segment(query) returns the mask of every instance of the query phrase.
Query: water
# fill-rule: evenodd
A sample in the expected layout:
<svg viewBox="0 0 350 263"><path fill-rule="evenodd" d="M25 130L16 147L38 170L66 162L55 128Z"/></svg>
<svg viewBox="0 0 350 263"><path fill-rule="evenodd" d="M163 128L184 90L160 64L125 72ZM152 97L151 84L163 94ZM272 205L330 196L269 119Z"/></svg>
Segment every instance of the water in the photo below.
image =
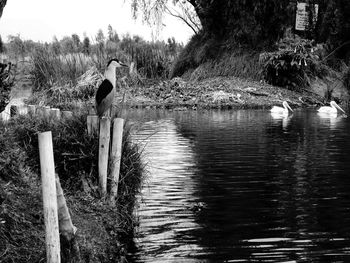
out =
<svg viewBox="0 0 350 263"><path fill-rule="evenodd" d="M134 136L135 141L145 146L144 160L148 162L149 175L140 198L140 205L136 211L140 222L135 239L135 247L130 256L130 262L350 262L350 118L320 116L313 110L299 110L289 117L272 116L267 110L244 110L238 111L175 112L143 111L130 113L130 119L143 121Z"/></svg>

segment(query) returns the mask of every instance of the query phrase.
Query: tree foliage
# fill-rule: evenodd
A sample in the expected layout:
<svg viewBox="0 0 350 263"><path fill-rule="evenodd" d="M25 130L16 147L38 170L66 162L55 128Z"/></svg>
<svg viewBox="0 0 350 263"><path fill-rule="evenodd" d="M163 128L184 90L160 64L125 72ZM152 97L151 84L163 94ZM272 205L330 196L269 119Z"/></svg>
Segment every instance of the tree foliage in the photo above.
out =
<svg viewBox="0 0 350 263"><path fill-rule="evenodd" d="M203 28L201 33L216 39L232 40L237 43L250 46L254 46L273 43L281 37L286 28L294 27L296 6L297 1L283 0L229 0L225 1L219 0L214 0L210 1L204 0L130 0L134 16L138 14L142 14L142 18L150 24L155 25L162 22L163 16L169 5L177 5L185 3L192 5L200 21ZM316 29L311 36L320 42L328 42L333 44L333 46L339 46L350 40L350 1L346 0L306 0L310 5L319 4L319 9L318 20L316 25Z"/></svg>

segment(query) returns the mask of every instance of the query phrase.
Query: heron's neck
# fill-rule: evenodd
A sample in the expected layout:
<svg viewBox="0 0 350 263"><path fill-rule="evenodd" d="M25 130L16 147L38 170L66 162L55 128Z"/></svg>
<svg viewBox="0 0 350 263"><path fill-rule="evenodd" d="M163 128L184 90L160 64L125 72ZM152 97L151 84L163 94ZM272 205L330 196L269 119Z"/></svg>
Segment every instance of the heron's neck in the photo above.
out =
<svg viewBox="0 0 350 263"><path fill-rule="evenodd" d="M116 71L115 67L107 67L107 68L104 75L106 79L107 79L112 83L113 87L116 85L116 76L115 69Z"/></svg>

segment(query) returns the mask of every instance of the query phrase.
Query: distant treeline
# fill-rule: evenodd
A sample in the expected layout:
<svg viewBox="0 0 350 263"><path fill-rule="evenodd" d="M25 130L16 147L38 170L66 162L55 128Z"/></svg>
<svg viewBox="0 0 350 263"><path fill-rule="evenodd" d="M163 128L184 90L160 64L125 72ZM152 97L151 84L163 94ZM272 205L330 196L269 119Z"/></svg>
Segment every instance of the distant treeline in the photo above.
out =
<svg viewBox="0 0 350 263"><path fill-rule="evenodd" d="M134 62L139 73L148 78L163 78L168 76L170 69L172 63L179 53L183 48L182 44L176 42L175 38L170 38L166 41L159 41L153 42L147 41L139 36L132 36L127 34L120 37L110 24L108 27L107 36L105 36L102 30L99 30L94 38L90 38L84 34L82 41L76 33L70 36L66 36L59 40L54 36L52 42L48 43L35 42L31 40L24 40L18 35L12 35L8 36L8 40L5 44L0 35L0 53L5 53L9 57L17 60L35 56L39 53L42 54L46 52L53 56L59 56L71 54L81 54L87 57L93 57L97 68L102 69L106 61L110 58L117 57L129 63Z"/></svg>

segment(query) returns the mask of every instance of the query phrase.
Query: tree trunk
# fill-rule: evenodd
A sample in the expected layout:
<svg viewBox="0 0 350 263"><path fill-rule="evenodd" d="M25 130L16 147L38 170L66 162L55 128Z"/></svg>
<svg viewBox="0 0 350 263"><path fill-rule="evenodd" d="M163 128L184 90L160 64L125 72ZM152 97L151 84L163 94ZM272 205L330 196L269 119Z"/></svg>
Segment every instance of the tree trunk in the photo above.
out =
<svg viewBox="0 0 350 263"><path fill-rule="evenodd" d="M194 7L201 22L203 27L203 34L214 38L218 40L231 39L242 44L253 46L274 42L277 38L283 34L285 28L292 23L294 18L295 3L288 0L230 0L226 1L222 0L215 0L211 1L203 0L188 0Z"/></svg>

